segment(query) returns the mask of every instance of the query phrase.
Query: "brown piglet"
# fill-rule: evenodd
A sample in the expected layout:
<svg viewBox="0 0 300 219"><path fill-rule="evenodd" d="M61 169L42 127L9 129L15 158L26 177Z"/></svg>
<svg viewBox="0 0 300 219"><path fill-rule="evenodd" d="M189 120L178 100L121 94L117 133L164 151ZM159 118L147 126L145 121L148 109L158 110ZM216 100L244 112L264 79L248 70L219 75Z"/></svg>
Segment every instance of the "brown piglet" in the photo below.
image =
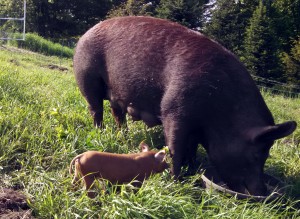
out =
<svg viewBox="0 0 300 219"><path fill-rule="evenodd" d="M114 184L118 183L121 184L130 182L134 180L141 182L145 179L147 179L151 174L163 172L168 166L165 158L167 153L163 150L158 151L149 151L148 145L143 142L140 145L141 152L132 154L116 154L104 152L88 151L76 156L71 162L69 171L72 175L72 167L75 163L75 170L74 177L72 183L74 186L78 181L81 175L84 181L86 190L89 190L92 186L96 178L104 179L109 181ZM88 191L87 195L91 198L94 198L96 194L94 192Z"/></svg>

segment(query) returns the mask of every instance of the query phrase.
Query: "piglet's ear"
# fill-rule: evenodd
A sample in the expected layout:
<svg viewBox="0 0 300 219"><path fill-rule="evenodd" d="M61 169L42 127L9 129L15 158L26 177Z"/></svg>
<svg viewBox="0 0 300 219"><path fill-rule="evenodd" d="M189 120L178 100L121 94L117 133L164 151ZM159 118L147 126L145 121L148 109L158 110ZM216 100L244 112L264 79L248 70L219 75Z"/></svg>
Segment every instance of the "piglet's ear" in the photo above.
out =
<svg viewBox="0 0 300 219"><path fill-rule="evenodd" d="M149 146L145 143L143 142L145 141L142 141L139 146L139 147L142 153L143 152L148 152L149 150Z"/></svg>
<svg viewBox="0 0 300 219"><path fill-rule="evenodd" d="M161 150L154 155L154 156L156 160L156 161L160 162L160 163L164 161L166 154L164 150Z"/></svg>
<svg viewBox="0 0 300 219"><path fill-rule="evenodd" d="M253 130L252 135L252 140L254 143L261 142L272 141L285 137L289 135L295 130L297 125L295 121L289 121L284 123L272 126L263 127L258 129Z"/></svg>

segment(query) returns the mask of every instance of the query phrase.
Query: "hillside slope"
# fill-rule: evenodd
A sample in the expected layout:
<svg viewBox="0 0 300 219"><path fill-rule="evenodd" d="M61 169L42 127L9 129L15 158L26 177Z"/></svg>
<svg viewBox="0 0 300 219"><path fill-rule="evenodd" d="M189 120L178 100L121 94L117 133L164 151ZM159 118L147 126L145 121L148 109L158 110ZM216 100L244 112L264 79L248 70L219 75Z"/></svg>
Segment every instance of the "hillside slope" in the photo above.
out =
<svg viewBox="0 0 300 219"><path fill-rule="evenodd" d="M286 190L286 197L278 201L270 203L255 203L243 200L237 200L233 197L227 197L214 191L207 191L199 186L200 175L186 177L183 182L174 182L170 177L167 171L160 175L153 176L138 190L134 189L130 184L122 186L112 186L106 183L106 192L102 191L96 199L90 200L83 189L74 190L71 186L71 177L68 172L68 166L71 159L76 155L87 150L95 150L122 153L137 152L139 143L144 139L152 148L164 146L163 136L161 127L147 129L143 123L128 121L128 131L124 129L118 130L111 115L108 103L105 103L105 122L106 127L102 130L96 130L92 125L92 120L88 113L87 106L76 85L72 71L72 60L46 56L10 47L0 47L0 189L5 188L18 189L28 197L27 203L33 211L33 215L37 218L209 218L295 218L300 217L299 205L297 201L300 197L300 128L292 135L276 142L271 151L270 157L267 162L266 171L289 185ZM296 120L300 126L300 98L291 98L272 94L268 92L262 93L277 123L289 120ZM206 156L200 146L199 154Z"/></svg>

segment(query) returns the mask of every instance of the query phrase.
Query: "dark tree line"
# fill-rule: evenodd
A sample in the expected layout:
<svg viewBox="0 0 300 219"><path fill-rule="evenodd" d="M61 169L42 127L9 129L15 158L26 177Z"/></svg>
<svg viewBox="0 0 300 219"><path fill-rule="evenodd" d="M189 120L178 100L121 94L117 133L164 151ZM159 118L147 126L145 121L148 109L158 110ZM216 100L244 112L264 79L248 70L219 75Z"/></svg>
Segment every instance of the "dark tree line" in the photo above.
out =
<svg viewBox="0 0 300 219"><path fill-rule="evenodd" d="M209 7L209 0L94 0L27 0L27 15L26 28L28 32L34 32L46 38L56 39L78 37L92 26L100 21L114 16L145 15L163 18L178 22L190 28L203 32L216 40L239 56L246 65L251 73L258 76L298 85L300 85L300 0L217 0ZM0 13L8 15L22 6L19 0L2 0L2 9Z"/></svg>
<svg viewBox="0 0 300 219"><path fill-rule="evenodd" d="M213 12L211 21L204 27L204 32L217 40L230 50L234 51L246 65L251 73L258 76L288 83L300 86L300 0L241 0L235 1L217 0L217 7Z"/></svg>
<svg viewBox="0 0 300 219"><path fill-rule="evenodd" d="M77 36L82 34L89 28L100 21L104 19L108 11L112 8L114 4L117 4L121 1L99 0L32 0L28 0L28 23L27 27L28 31L37 33L48 38L59 38L61 37L66 38L72 36Z"/></svg>

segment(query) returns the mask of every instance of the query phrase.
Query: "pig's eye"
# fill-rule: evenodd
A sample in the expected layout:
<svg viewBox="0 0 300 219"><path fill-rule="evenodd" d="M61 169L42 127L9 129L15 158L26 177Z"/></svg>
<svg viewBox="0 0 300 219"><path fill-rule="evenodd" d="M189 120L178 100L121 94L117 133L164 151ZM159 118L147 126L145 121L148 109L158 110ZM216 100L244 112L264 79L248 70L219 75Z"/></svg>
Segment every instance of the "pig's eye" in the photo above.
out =
<svg viewBox="0 0 300 219"><path fill-rule="evenodd" d="M268 152L262 152L258 153L259 152L253 154L253 161L256 162L262 161L267 159L268 157Z"/></svg>
<svg viewBox="0 0 300 219"><path fill-rule="evenodd" d="M259 153L254 153L251 158L251 161L255 163L260 161L262 157L263 156Z"/></svg>

